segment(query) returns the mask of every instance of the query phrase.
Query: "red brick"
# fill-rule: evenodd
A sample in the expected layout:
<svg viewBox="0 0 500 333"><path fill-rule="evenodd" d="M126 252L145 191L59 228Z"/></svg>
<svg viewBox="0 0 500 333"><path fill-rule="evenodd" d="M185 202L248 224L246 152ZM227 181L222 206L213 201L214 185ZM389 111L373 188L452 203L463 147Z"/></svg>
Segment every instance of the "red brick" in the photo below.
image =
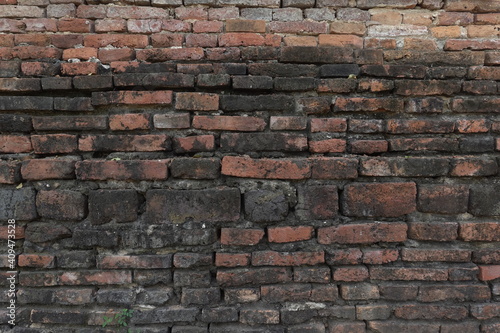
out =
<svg viewBox="0 0 500 333"><path fill-rule="evenodd" d="M231 267L248 266L250 263L251 255L248 253L223 253L218 252L216 255L215 261L215 265L219 267Z"/></svg>
<svg viewBox="0 0 500 333"><path fill-rule="evenodd" d="M235 116L194 116L193 121L193 127L199 129L209 130L240 131L263 131L266 125L266 123L264 119L257 117Z"/></svg>
<svg viewBox="0 0 500 333"><path fill-rule="evenodd" d="M347 267L340 267L335 269L333 273L333 281L355 282L359 282L369 279L369 274L368 269L364 266L351 266Z"/></svg>
<svg viewBox="0 0 500 333"><path fill-rule="evenodd" d="M28 254L20 254L18 258L18 265L21 267L44 268L55 268L55 256L51 255Z"/></svg>
<svg viewBox="0 0 500 333"><path fill-rule="evenodd" d="M273 33L286 33L302 35L313 35L324 34L328 33L328 24L325 22L301 21L293 22L283 22L275 21L268 24L269 31Z"/></svg>
<svg viewBox="0 0 500 333"><path fill-rule="evenodd" d="M469 68L468 75L469 78L488 80L500 80L500 70L498 67L480 66L473 66Z"/></svg>
<svg viewBox="0 0 500 333"><path fill-rule="evenodd" d="M215 48L205 49L206 51L206 56L207 60L214 61L224 61L228 62L235 61L239 61L240 59L241 52L239 48L235 47L228 47L226 48Z"/></svg>
<svg viewBox="0 0 500 333"><path fill-rule="evenodd" d="M63 60L74 59L74 58L84 60L88 60L92 58L96 58L97 56L97 49L93 48L83 47L85 48L81 48L67 49L63 51L62 58Z"/></svg>
<svg viewBox="0 0 500 333"><path fill-rule="evenodd" d="M11 48L4 48L0 49L0 60L9 60L17 58L22 59L41 59L45 58L52 59L61 59L61 50L54 48L49 48L37 46L16 46Z"/></svg>
<svg viewBox="0 0 500 333"><path fill-rule="evenodd" d="M327 35L321 34L318 41L320 46L331 46L340 47L363 48L363 38L355 35Z"/></svg>
<svg viewBox="0 0 500 333"><path fill-rule="evenodd" d="M350 143L350 152L356 154L373 154L387 152L388 150L388 142L385 140L355 140Z"/></svg>
<svg viewBox="0 0 500 333"><path fill-rule="evenodd" d="M118 180L164 180L168 178L168 168L167 164L168 160L129 160L116 161L106 160L87 160L85 161L77 162L76 167L77 178L84 180L105 180L109 179Z"/></svg>
<svg viewBox="0 0 500 333"><path fill-rule="evenodd" d="M348 216L373 216L396 217L411 213L416 210L416 187L415 183L386 183L372 184L366 183L364 184L352 184L348 185L344 188L343 199L343 212Z"/></svg>
<svg viewBox="0 0 500 333"><path fill-rule="evenodd" d="M219 21L195 21L193 24L193 32L196 33L217 33L222 32L224 25L224 23Z"/></svg>
<svg viewBox="0 0 500 333"><path fill-rule="evenodd" d="M257 245L264 236L264 230L260 229L248 229L226 228L221 228L221 237L220 241L222 245L244 246L248 246Z"/></svg>
<svg viewBox="0 0 500 333"><path fill-rule="evenodd" d="M374 49L387 49L387 50L391 49L395 49L397 48L396 41L395 39L379 38L365 38L364 40L364 44L365 48Z"/></svg>
<svg viewBox="0 0 500 333"><path fill-rule="evenodd" d="M148 37L145 35L109 34L96 34L94 35L86 35L84 38L84 46L88 47L92 47L96 48L105 47L109 45L120 48L122 47L139 48L145 48L148 44Z"/></svg>
<svg viewBox="0 0 500 333"><path fill-rule="evenodd" d="M309 150L313 153L338 153L345 152L346 148L346 140L342 139L326 139L328 140L314 141L309 141Z"/></svg>
<svg viewBox="0 0 500 333"><path fill-rule="evenodd" d="M97 74L98 67L98 63L88 62L81 62L77 63L62 63L61 66L61 71L63 75L71 76L82 75L93 75Z"/></svg>
<svg viewBox="0 0 500 333"><path fill-rule="evenodd" d="M133 33L149 34L153 33L157 33L161 31L162 29L162 21L158 19L149 19L145 20L127 20L127 28L128 32Z"/></svg>
<svg viewBox="0 0 500 333"><path fill-rule="evenodd" d="M311 131L312 133L319 132L345 132L347 129L347 118L312 118L310 121Z"/></svg>
<svg viewBox="0 0 500 333"><path fill-rule="evenodd" d="M368 264L375 264L377 265L384 264L396 261L399 257L399 251L395 249L380 249L382 250L374 249L368 249L363 251L363 263Z"/></svg>
<svg viewBox="0 0 500 333"><path fill-rule="evenodd" d="M122 114L120 115L111 115L109 118L109 123L110 129L114 131L129 130L149 129L150 125L150 118L148 114Z"/></svg>
<svg viewBox="0 0 500 333"><path fill-rule="evenodd" d="M461 240L468 241L486 241L490 242L495 241L500 241L500 223L490 222L465 222L460 224L459 235Z"/></svg>
<svg viewBox="0 0 500 333"><path fill-rule="evenodd" d="M412 249L406 248L401 250L401 258L403 261L416 262L469 262L471 258L471 251L455 249L451 250L439 249Z"/></svg>
<svg viewBox="0 0 500 333"><path fill-rule="evenodd" d="M324 263L324 252L320 251L316 252L286 252L264 251L258 252L252 252L252 266L291 266L314 265Z"/></svg>
<svg viewBox="0 0 500 333"><path fill-rule="evenodd" d="M78 141L78 146L80 151L162 151L169 150L171 142L169 136L157 134L159 135L82 135Z"/></svg>
<svg viewBox="0 0 500 333"><path fill-rule="evenodd" d="M297 227L272 227L268 228L268 241L274 243L282 243L302 241L312 239L314 231L313 227L307 226L299 226Z"/></svg>
<svg viewBox="0 0 500 333"><path fill-rule="evenodd" d="M381 242L401 242L406 240L407 225L403 223L383 223L373 223L353 224L343 225L321 228L318 231L318 242L321 244L330 244L334 243L345 244L365 244Z"/></svg>
<svg viewBox="0 0 500 333"><path fill-rule="evenodd" d="M189 93L176 93L176 103L175 105L176 109L195 111L215 111L219 109L219 95L215 94L203 93Z"/></svg>
<svg viewBox="0 0 500 333"><path fill-rule="evenodd" d="M224 47L252 46L280 46L281 42L281 37L277 35L264 35L253 33L225 33L219 35L219 46Z"/></svg>
<svg viewBox="0 0 500 333"><path fill-rule="evenodd" d="M14 39L15 45L25 44L39 46L48 46L50 41L50 40L49 36L41 34L16 34L18 35L14 35ZM14 46L12 45L4 45L7 46Z"/></svg>
<svg viewBox="0 0 500 333"><path fill-rule="evenodd" d="M373 280L389 280L412 281L446 281L448 278L448 270L439 268L409 268L389 267L385 267L375 266L370 268L370 278Z"/></svg>
<svg viewBox="0 0 500 333"><path fill-rule="evenodd" d="M31 159L33 160L24 161L22 164L21 172L23 179L28 180L62 179L71 179L75 178L75 161L58 159Z"/></svg>
<svg viewBox="0 0 500 333"><path fill-rule="evenodd" d="M95 32L101 33L114 32L126 32L127 28L127 21L123 19L107 19L103 20L96 20L95 23Z"/></svg>
<svg viewBox="0 0 500 333"><path fill-rule="evenodd" d="M488 132L491 126L491 124L488 120L482 119L460 119L462 120L457 120L456 125L456 131L460 133L484 133Z"/></svg>
<svg viewBox="0 0 500 333"><path fill-rule="evenodd" d="M65 32L86 33L90 33L92 30L93 26L93 22L89 20L85 19L73 19L66 18L58 20L57 25L59 33L60 32Z"/></svg>
<svg viewBox="0 0 500 333"><path fill-rule="evenodd" d="M497 40L488 40L466 39L448 39L444 46L444 50L449 51L460 51L465 49L476 50L486 50L491 49L495 50L500 48L500 42Z"/></svg>
<svg viewBox="0 0 500 333"><path fill-rule="evenodd" d="M238 20L227 20L225 26L225 30L228 32L245 32L266 33L266 22L263 20L246 20L240 19Z"/></svg>
<svg viewBox="0 0 500 333"><path fill-rule="evenodd" d="M358 160L353 158L333 157L316 157L314 158L310 158L309 160L311 164L312 172L312 178L319 179L350 179L357 178L358 174L357 169L358 164Z"/></svg>
<svg viewBox="0 0 500 333"><path fill-rule="evenodd" d="M344 249L332 250L328 251L327 260L327 264L332 266L343 265L355 265L361 263L361 259L363 254L360 249L356 248L350 249Z"/></svg>
<svg viewBox="0 0 500 333"><path fill-rule="evenodd" d="M318 45L318 37L312 36L287 36L283 38L283 41L286 46L312 46L314 47Z"/></svg>
<svg viewBox="0 0 500 333"><path fill-rule="evenodd" d="M216 35L212 34L186 34L185 37L185 41L186 47L205 47L210 48L217 47L218 42L216 41L218 40Z"/></svg>
<svg viewBox="0 0 500 333"><path fill-rule="evenodd" d="M107 64L112 62L133 60L135 57L135 51L131 49L126 48L123 48L119 49L100 49L98 52L98 59L103 63Z"/></svg>
<svg viewBox="0 0 500 333"><path fill-rule="evenodd" d="M438 222L434 223L424 222L413 222L409 224L408 237L411 239L426 241L439 241L444 242L449 241L456 240L458 236L458 223L454 222Z"/></svg>
<svg viewBox="0 0 500 333"><path fill-rule="evenodd" d="M225 156L222 161L222 174L229 176L248 178L279 179L306 179L310 177L311 169L307 160L299 159L254 159L245 157Z"/></svg>
<svg viewBox="0 0 500 333"><path fill-rule="evenodd" d="M95 105L124 104L140 104L144 105L153 104L172 104L173 92L171 91L112 91L110 92L96 92L92 94L92 104Z"/></svg>
<svg viewBox="0 0 500 333"><path fill-rule="evenodd" d="M471 315L475 318L480 320L484 320L491 319L496 317L500 317L500 306L497 304L491 304L485 303L487 304L476 304L471 306Z"/></svg>
<svg viewBox="0 0 500 333"><path fill-rule="evenodd" d="M6 240L9 239L9 234L14 236L13 240L14 239L24 239L25 237L25 227L16 225L15 229L10 228L7 226L0 226L0 239ZM10 231L8 230L16 230L13 234L8 232Z"/></svg>
<svg viewBox="0 0 500 333"><path fill-rule="evenodd" d="M200 152L211 151L215 150L215 139L213 135L200 135L196 136L192 136L179 138L173 138L174 149L177 153L196 152Z"/></svg>

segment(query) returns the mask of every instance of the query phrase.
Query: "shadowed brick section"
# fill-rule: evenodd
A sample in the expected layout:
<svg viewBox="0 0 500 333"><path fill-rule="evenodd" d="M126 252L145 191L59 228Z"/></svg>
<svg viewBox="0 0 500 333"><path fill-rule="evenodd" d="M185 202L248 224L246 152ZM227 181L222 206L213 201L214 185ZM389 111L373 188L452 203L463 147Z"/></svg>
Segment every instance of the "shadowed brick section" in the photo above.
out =
<svg viewBox="0 0 500 333"><path fill-rule="evenodd" d="M135 313L132 322L136 324L165 323L180 322L189 322L198 315L200 311L198 308L194 307L189 308L178 305L173 306L169 306L164 308L159 308L152 310L142 310Z"/></svg>
<svg viewBox="0 0 500 333"><path fill-rule="evenodd" d="M409 268L387 267L371 267L370 270L370 275L371 279L380 280L389 280L412 281L446 281L448 278L448 269L432 268Z"/></svg>
<svg viewBox="0 0 500 333"><path fill-rule="evenodd" d="M37 130L95 130L103 130L107 129L107 117L101 116L58 116L57 118L49 117L33 117L33 127Z"/></svg>
<svg viewBox="0 0 500 333"><path fill-rule="evenodd" d="M39 110L51 111L53 108L53 97L29 96L0 96L0 110L12 111L16 111L18 110L22 111L31 110Z"/></svg>
<svg viewBox="0 0 500 333"><path fill-rule="evenodd" d="M316 158L312 158L309 160L311 164L312 172L311 177L317 179L353 179L358 177L358 160L356 159L337 157L320 157Z"/></svg>
<svg viewBox="0 0 500 333"><path fill-rule="evenodd" d="M280 61L286 63L308 63L306 64L315 63L351 63L354 61L353 50L348 48L328 47L289 46L284 46L281 51Z"/></svg>
<svg viewBox="0 0 500 333"><path fill-rule="evenodd" d="M58 190L52 191L42 191L38 192L36 202L38 214L42 217L49 219L62 220L82 220L86 215L86 209L87 201L84 195L76 191Z"/></svg>
<svg viewBox="0 0 500 333"><path fill-rule="evenodd" d="M246 178L280 179L304 179L309 178L311 171L310 166L308 162L300 159L254 159L245 157L225 156L222 160L222 174L230 176Z"/></svg>
<svg viewBox="0 0 500 333"><path fill-rule="evenodd" d="M13 184L19 182L20 178L20 163L14 162L7 162L4 161L0 162L0 183L3 184Z"/></svg>
<svg viewBox="0 0 500 333"><path fill-rule="evenodd" d="M467 212L468 198L469 200L468 191L468 187L463 185L420 185L418 191L418 211L445 214L458 214Z"/></svg>
<svg viewBox="0 0 500 333"><path fill-rule="evenodd" d="M500 203L497 199L497 196L500 190L500 185L492 184L483 184L481 185L475 185L471 186L470 191L469 212L474 215L481 216L495 216L500 215Z"/></svg>
<svg viewBox="0 0 500 333"><path fill-rule="evenodd" d="M394 312L396 317L404 319L439 319L458 320L462 320L466 318L468 313L468 309L464 306L445 306L423 305L404 305L406 306L397 307Z"/></svg>
<svg viewBox="0 0 500 333"><path fill-rule="evenodd" d="M240 193L238 189L226 188L213 188L215 189L197 190L151 190L146 193L146 208L148 216L153 222L183 223L188 221L201 222L235 221L239 219L240 215Z"/></svg>
<svg viewBox="0 0 500 333"><path fill-rule="evenodd" d="M176 158L171 161L170 167L171 173L173 178L194 179L215 179L219 177L220 173L220 167L221 161L217 158L201 158L197 159L183 158Z"/></svg>
<svg viewBox="0 0 500 333"><path fill-rule="evenodd" d="M138 194L133 190L98 190L96 191L91 191L89 197L89 213L92 224L102 224L110 222L130 222L137 219L137 210L139 203Z"/></svg>
<svg viewBox="0 0 500 333"><path fill-rule="evenodd" d="M87 161L76 162L76 174L78 179L87 180L105 180L109 179L118 180L165 180L168 176L167 160L153 160L149 161L145 160L141 161L133 160L114 161L110 160L87 160Z"/></svg>
<svg viewBox="0 0 500 333"><path fill-rule="evenodd" d="M456 240L458 237L458 230L459 224L456 222L438 222L434 223L428 222L413 222L409 224L408 237L411 239L426 241L440 241L442 242Z"/></svg>
<svg viewBox="0 0 500 333"><path fill-rule="evenodd" d="M0 115L0 130L7 132L28 132L32 130L31 122L31 118L27 116L19 115Z"/></svg>
<svg viewBox="0 0 500 333"><path fill-rule="evenodd" d="M402 242L406 240L407 236L407 225L402 223L373 223L351 224L328 227L318 229L318 242L321 244L330 244L334 243L345 244L367 244L381 242Z"/></svg>
<svg viewBox="0 0 500 333"><path fill-rule="evenodd" d="M260 229L250 229L228 228L222 228L221 231L221 236L220 240L221 244L225 245L248 246L256 245L261 241L265 234L264 230Z"/></svg>
<svg viewBox="0 0 500 333"><path fill-rule="evenodd" d="M215 94L201 93L176 93L176 103L175 105L176 109L184 110L197 111L211 111L218 110L219 106L219 96Z"/></svg>
<svg viewBox="0 0 500 333"><path fill-rule="evenodd" d="M473 301L484 301L489 300L491 296L489 288L484 285L428 285L420 287L419 291L418 300L425 302L454 301L454 302Z"/></svg>
<svg viewBox="0 0 500 333"><path fill-rule="evenodd" d="M222 95L220 99L220 108L225 111L290 111L294 110L295 106L294 100L292 96L282 95L262 95L254 96L232 95Z"/></svg>
<svg viewBox="0 0 500 333"><path fill-rule="evenodd" d="M247 131L251 132L256 131L262 131L266 128L266 123L264 119L256 117L230 116L194 116L193 121L193 127L198 129L209 130L232 131Z"/></svg>
<svg viewBox="0 0 500 333"><path fill-rule="evenodd" d="M285 196L282 192L276 191L257 190L244 193L244 203L245 215L248 220L256 222L276 222L284 220L288 213L288 203L286 200Z"/></svg>
<svg viewBox="0 0 500 333"><path fill-rule="evenodd" d="M349 216L373 216L396 217L411 213L416 210L416 187L415 183L388 183L366 184L350 184L345 187L342 198L342 205L343 213Z"/></svg>

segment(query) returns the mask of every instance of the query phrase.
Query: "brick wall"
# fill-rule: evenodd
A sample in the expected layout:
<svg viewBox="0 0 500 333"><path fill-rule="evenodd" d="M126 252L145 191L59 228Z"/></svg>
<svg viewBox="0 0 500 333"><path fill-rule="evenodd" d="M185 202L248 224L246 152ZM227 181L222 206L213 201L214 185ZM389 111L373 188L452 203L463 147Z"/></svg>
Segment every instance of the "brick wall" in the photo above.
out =
<svg viewBox="0 0 500 333"><path fill-rule="evenodd" d="M104 318L126 308L135 309L130 323L140 332L209 333L400 333L500 333L500 163L500 2L496 0L237 0L0 0L0 234L6 244L9 219L16 219L17 332L113 332L118 326L101 328ZM0 331L7 332L7 245L0 251L2 299Z"/></svg>

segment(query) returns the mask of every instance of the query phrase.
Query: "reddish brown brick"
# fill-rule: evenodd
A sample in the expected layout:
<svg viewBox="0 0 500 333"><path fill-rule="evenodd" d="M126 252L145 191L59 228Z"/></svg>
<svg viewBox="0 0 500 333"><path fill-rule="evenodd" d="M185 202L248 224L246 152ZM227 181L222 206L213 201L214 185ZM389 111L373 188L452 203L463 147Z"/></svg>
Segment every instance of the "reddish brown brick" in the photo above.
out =
<svg viewBox="0 0 500 333"><path fill-rule="evenodd" d="M59 159L33 159L31 160L25 161L22 163L21 172L23 179L28 180L62 179L71 179L75 178L75 165L76 161L67 160Z"/></svg>
<svg viewBox="0 0 500 333"><path fill-rule="evenodd" d="M333 273L333 281L355 282L359 282L369 279L369 274L368 269L364 266L351 266L347 267L340 267L335 269Z"/></svg>
<svg viewBox="0 0 500 333"><path fill-rule="evenodd" d="M395 249L383 249L379 250L375 249L368 249L363 251L363 263L368 264L384 264L396 261L399 257L399 251Z"/></svg>
<svg viewBox="0 0 500 333"><path fill-rule="evenodd" d="M0 153L19 153L30 152L32 149L32 144L28 136L4 135L0 135Z"/></svg>
<svg viewBox="0 0 500 333"><path fill-rule="evenodd" d="M200 152L211 151L215 150L215 139L213 135L199 135L197 136L192 136L180 138L174 138L173 143L175 152L179 153L194 152Z"/></svg>
<svg viewBox="0 0 500 333"><path fill-rule="evenodd" d="M22 254L18 256L18 265L21 267L44 268L55 268L55 256L51 255L29 254Z"/></svg>
<svg viewBox="0 0 500 333"><path fill-rule="evenodd" d="M342 139L326 139L328 140L313 141L309 141L309 150L313 153L338 153L345 152L346 148L346 140Z"/></svg>
<svg viewBox="0 0 500 333"><path fill-rule="evenodd" d="M353 158L333 157L319 157L315 158L310 159L312 170L312 178L321 179L350 179L357 178L358 174L357 169L358 164L358 160Z"/></svg>
<svg viewBox="0 0 500 333"><path fill-rule="evenodd" d="M479 266L479 279L483 281L489 281L494 280L500 278L500 265L493 265L489 266ZM488 293L488 297L489 299L489 295Z"/></svg>
<svg viewBox="0 0 500 333"><path fill-rule="evenodd" d="M440 241L442 242L456 240L458 236L458 223L454 222L438 222L434 223L426 222L413 222L409 224L408 237L411 239L426 241Z"/></svg>
<svg viewBox="0 0 500 333"><path fill-rule="evenodd" d="M250 263L251 258L251 254L247 253L223 253L217 252L219 253L216 253L215 261L215 265L219 267L233 267L248 266Z"/></svg>
<svg viewBox="0 0 500 333"><path fill-rule="evenodd" d="M243 131L261 131L265 129L266 123L264 119L257 117L231 116L194 116L193 121L193 127L199 129L210 130Z"/></svg>
<svg viewBox="0 0 500 333"><path fill-rule="evenodd" d="M221 228L221 244L225 245L244 246L255 245L259 243L264 236L264 230L260 229L249 229L227 228Z"/></svg>
<svg viewBox="0 0 500 333"><path fill-rule="evenodd" d="M266 22L263 20L245 20L241 19L239 20L227 20L225 23L225 28L227 32L245 32L266 33Z"/></svg>
<svg viewBox="0 0 500 333"><path fill-rule="evenodd" d="M444 214L458 214L467 212L469 195L468 194L468 187L463 185L419 185L417 206L419 211Z"/></svg>
<svg viewBox="0 0 500 333"><path fill-rule="evenodd" d="M129 160L116 161L108 160L87 160L76 163L76 174L78 179L85 180L105 180L109 179L118 180L164 180L168 178L168 160Z"/></svg>
<svg viewBox="0 0 500 333"><path fill-rule="evenodd" d="M134 130L149 129L150 125L150 118L148 114L122 114L120 115L111 115L109 118L109 126L111 130L115 131Z"/></svg>
<svg viewBox="0 0 500 333"><path fill-rule="evenodd" d="M356 154L373 154L387 152L388 150L388 142L385 140L355 140L350 143L350 152Z"/></svg>
<svg viewBox="0 0 500 333"><path fill-rule="evenodd" d="M195 111L210 111L219 109L219 96L215 94L201 93L176 93L176 109Z"/></svg>
<svg viewBox="0 0 500 333"><path fill-rule="evenodd" d="M172 91L156 91L152 92L146 91L113 91L111 92L98 92L92 93L92 104L95 105L124 104L142 104L146 105L151 104L171 104L173 95Z"/></svg>
<svg viewBox="0 0 500 333"><path fill-rule="evenodd" d="M307 226L299 226L297 227L272 227L268 228L268 241L276 243L283 243L301 241L312 239L314 231L313 227Z"/></svg>
<svg viewBox="0 0 500 333"><path fill-rule="evenodd" d="M321 244L330 244L334 243L345 244L356 244L384 242L401 242L406 240L407 236L407 225L403 223L365 223L361 224L349 224L322 228L318 229L318 242Z"/></svg>
<svg viewBox="0 0 500 333"><path fill-rule="evenodd" d="M401 251L401 258L403 261L418 262L431 262L435 261L442 262L469 262L471 257L471 251L455 249L451 250L441 249L412 249L406 248Z"/></svg>
<svg viewBox="0 0 500 333"><path fill-rule="evenodd" d="M258 252L252 252L252 266L291 266L314 265L324 263L324 252L320 251L316 252L287 252L263 251Z"/></svg>
<svg viewBox="0 0 500 333"><path fill-rule="evenodd" d="M460 224L459 233L460 239L467 241L500 241L500 223L492 222L465 222Z"/></svg>
<svg viewBox="0 0 500 333"><path fill-rule="evenodd" d="M309 178L311 171L308 161L301 159L253 159L245 157L225 156L222 160L222 174L230 176L248 178L281 179L304 179Z"/></svg>

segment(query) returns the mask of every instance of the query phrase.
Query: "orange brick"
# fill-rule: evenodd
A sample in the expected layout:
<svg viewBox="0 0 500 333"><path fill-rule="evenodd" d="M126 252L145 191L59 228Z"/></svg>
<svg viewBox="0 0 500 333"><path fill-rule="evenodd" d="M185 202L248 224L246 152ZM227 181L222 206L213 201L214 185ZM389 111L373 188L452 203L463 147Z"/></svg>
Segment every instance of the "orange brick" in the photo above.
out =
<svg viewBox="0 0 500 333"><path fill-rule="evenodd" d="M82 48L77 48L67 49L63 50L63 52L62 56L63 60L73 59L74 58L84 60L89 60L90 58L97 57L97 49L95 48L84 47Z"/></svg>
<svg viewBox="0 0 500 333"><path fill-rule="evenodd" d="M430 28L432 35L437 38L451 38L460 37L461 35L461 28L458 26L441 26L437 27L434 27Z"/></svg>
<svg viewBox="0 0 500 333"><path fill-rule="evenodd" d="M477 37L481 38L482 37L500 37L500 25L482 25L474 26L476 25L472 25L467 27L468 38L469 37L473 37L471 38Z"/></svg>
<svg viewBox="0 0 500 333"><path fill-rule="evenodd" d="M262 33L266 32L266 21L262 20L226 20L226 32L251 32Z"/></svg>
<svg viewBox="0 0 500 333"><path fill-rule="evenodd" d="M286 46L317 46L318 44L318 38L314 36L286 36L288 37L284 37L284 42Z"/></svg>
<svg viewBox="0 0 500 333"><path fill-rule="evenodd" d="M63 63L61 66L61 71L63 75L68 75L72 76L77 75L86 75L97 74L98 63L88 62L81 62L79 63Z"/></svg>
<svg viewBox="0 0 500 333"><path fill-rule="evenodd" d="M433 50L437 50L437 45L436 41L432 39L416 38L404 38L404 49L422 50L426 50L428 51Z"/></svg>
<svg viewBox="0 0 500 333"><path fill-rule="evenodd" d="M109 126L111 130L130 130L145 129L149 129L150 118L148 114L122 114L118 115L111 115L109 119Z"/></svg>
<svg viewBox="0 0 500 333"><path fill-rule="evenodd" d="M363 40L361 37L354 35L329 35L323 34L319 36L319 46L327 46L346 47L363 48Z"/></svg>
<svg viewBox="0 0 500 333"><path fill-rule="evenodd" d="M359 23L337 22L332 22L330 25L330 33L335 34L350 34L362 36L364 35L366 31L366 27L364 23Z"/></svg>
<svg viewBox="0 0 500 333"><path fill-rule="evenodd" d="M299 241L308 240L312 238L314 230L314 228L310 226L299 226L297 227L273 227L268 229L268 236L269 242L280 243L294 242Z"/></svg>

